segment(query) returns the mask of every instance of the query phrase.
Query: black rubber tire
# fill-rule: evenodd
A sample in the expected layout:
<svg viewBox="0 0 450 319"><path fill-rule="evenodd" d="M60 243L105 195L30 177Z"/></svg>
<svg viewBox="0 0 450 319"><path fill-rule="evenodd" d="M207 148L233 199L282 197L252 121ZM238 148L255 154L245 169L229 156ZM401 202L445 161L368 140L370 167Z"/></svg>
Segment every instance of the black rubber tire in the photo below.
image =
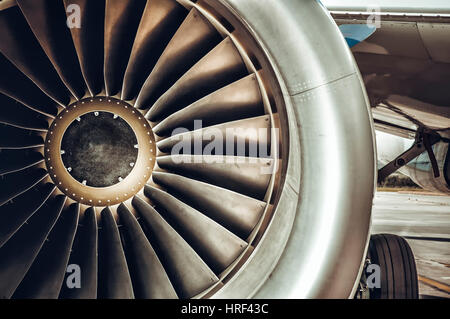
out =
<svg viewBox="0 0 450 319"><path fill-rule="evenodd" d="M412 251L406 240L402 237L390 234L377 234L371 236L369 247L369 256L372 264L379 264L381 273L380 288L371 289L370 294L370 299L418 299L418 279L416 265Z"/></svg>

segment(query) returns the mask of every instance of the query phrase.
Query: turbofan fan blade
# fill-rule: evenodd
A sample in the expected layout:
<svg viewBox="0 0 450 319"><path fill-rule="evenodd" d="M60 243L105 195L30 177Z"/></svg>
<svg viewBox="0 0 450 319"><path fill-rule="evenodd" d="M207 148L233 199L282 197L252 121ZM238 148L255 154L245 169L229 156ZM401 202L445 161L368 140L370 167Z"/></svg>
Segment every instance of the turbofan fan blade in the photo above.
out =
<svg viewBox="0 0 450 319"><path fill-rule="evenodd" d="M4 245L25 222L46 202L55 189L55 185L48 183L47 184L33 188L16 198L14 203L0 207L0 248Z"/></svg>
<svg viewBox="0 0 450 319"><path fill-rule="evenodd" d="M63 82L75 98L80 99L84 96L86 89L76 55L75 50L67 23L64 6L62 1L43 0L16 0L19 6L36 38Z"/></svg>
<svg viewBox="0 0 450 319"><path fill-rule="evenodd" d="M48 123L45 119L41 118L42 115L36 112L31 110L23 105L12 99L0 93L0 123L9 125L30 130L45 131L48 129Z"/></svg>
<svg viewBox="0 0 450 319"><path fill-rule="evenodd" d="M0 52L4 55L23 73L29 78L43 91L61 105L67 105L70 101L70 93L61 81L53 66L43 51L39 43L30 29L19 8L15 6L0 12L0 37L2 40L0 43Z"/></svg>
<svg viewBox="0 0 450 319"><path fill-rule="evenodd" d="M26 169L41 163L44 161L44 157L40 152L25 150L5 150L0 153L0 162L2 166L0 168L0 176L6 174L17 172L21 170Z"/></svg>
<svg viewBox="0 0 450 319"><path fill-rule="evenodd" d="M266 204L264 202L215 186L187 178L174 174L158 172L153 172L153 181L158 184L177 194L186 202L242 238L246 238L256 225L262 215ZM144 192L147 196L151 197L152 189L146 185Z"/></svg>
<svg viewBox="0 0 450 319"><path fill-rule="evenodd" d="M270 130L271 126L269 114L262 116L229 122L212 126L199 128L195 130L173 135L157 142L157 146L159 150L165 153L171 153L172 155L201 154L211 155L203 149L209 144L219 147L218 143L221 141L222 154L229 156L245 156L250 155L250 145L255 149L251 150L256 153L252 156L266 157L270 156L270 145L271 134ZM173 150L174 145L179 145L184 148ZM261 147L264 147L267 154L261 152ZM237 144L244 149L243 151L238 149ZM215 141L218 136L220 139Z"/></svg>
<svg viewBox="0 0 450 319"><path fill-rule="evenodd" d="M99 254L98 258L99 264L99 272L98 297L104 299L130 299L134 298L133 288L118 229L113 216L109 208L104 208L101 213L101 229L99 233Z"/></svg>
<svg viewBox="0 0 450 319"><path fill-rule="evenodd" d="M42 137L31 132L30 131L14 127L8 125L0 124L0 149L25 149L39 147L44 145L44 141Z"/></svg>
<svg viewBox="0 0 450 319"><path fill-rule="evenodd" d="M156 121L167 115L172 113L186 106L204 96L224 86L245 76L247 70L243 61L232 41L229 37L221 42L190 69L169 89L158 99L145 116L152 121Z"/></svg>
<svg viewBox="0 0 450 319"><path fill-rule="evenodd" d="M62 213L49 235L47 240L40 251L28 272L11 298L18 299L54 299L58 298L61 288L64 283L64 278L66 271L70 253L77 226L79 214L79 204L72 204L67 210Z"/></svg>
<svg viewBox="0 0 450 319"><path fill-rule="evenodd" d="M231 190L252 197L262 200L267 190L271 176L270 171L274 164L273 159L261 158L255 158L214 155L200 155L201 159L194 155L174 155L170 156L157 157L157 163L160 168L191 178Z"/></svg>
<svg viewBox="0 0 450 319"><path fill-rule="evenodd" d="M167 136L175 129L181 127L189 129L193 129L195 120L201 120L204 127L241 119L253 117L264 114L264 109L260 92L255 75L250 75L246 77L212 93L184 108L166 117L159 123L153 127L154 132L160 136ZM159 105L158 101L149 112ZM166 106L171 104L160 104Z"/></svg>
<svg viewBox="0 0 450 319"><path fill-rule="evenodd" d="M142 109L148 108L183 74L203 56L213 48L220 40L220 36L213 26L195 9L192 9L175 34L165 49L143 86L138 96L135 106Z"/></svg>
<svg viewBox="0 0 450 319"><path fill-rule="evenodd" d="M44 94L33 82L17 69L4 55L0 53L0 68L2 71L3 75L0 79L0 92L16 100L31 109L53 118L58 113L57 103Z"/></svg>
<svg viewBox="0 0 450 319"><path fill-rule="evenodd" d="M129 58L140 19L145 6L146 0L106 0L105 19L105 31L104 35L105 61L104 67L105 75L105 83L107 95L112 96L117 94L122 88L123 78Z"/></svg>
<svg viewBox="0 0 450 319"><path fill-rule="evenodd" d="M124 77L122 95L122 99L127 100L131 100L135 98L167 44L186 15L186 11L178 2L171 0L153 0L147 2L134 42L130 57Z"/></svg>
<svg viewBox="0 0 450 319"><path fill-rule="evenodd" d="M133 199L133 204L140 214L146 227L148 227L148 235L153 246L157 251L159 257L177 293L180 298L189 298L198 294L219 280L217 277L198 255L170 225L149 205L136 195Z"/></svg>
<svg viewBox="0 0 450 319"><path fill-rule="evenodd" d="M159 212L194 249L211 268L216 274L220 274L224 270L240 255L247 245L247 243L236 236L229 231L200 212L187 205L164 191L152 187L148 187L146 193L153 202L158 205Z"/></svg>
<svg viewBox="0 0 450 319"><path fill-rule="evenodd" d="M10 298L28 271L39 252L53 226L57 220L63 208L66 198L65 196L59 196L51 200L48 204L41 207L28 221L0 250L0 298Z"/></svg>
<svg viewBox="0 0 450 319"><path fill-rule="evenodd" d="M98 229L95 209L91 207L85 211L81 221L81 225L78 227L72 248L72 253L69 260L69 264L78 265L80 272L80 286L68 288L68 285L63 285L59 298L64 299L93 299L97 298L97 286L98 282L97 278L98 270L97 256L98 252Z"/></svg>
<svg viewBox="0 0 450 319"><path fill-rule="evenodd" d="M118 212L120 220L123 224L123 233L125 240L125 248L131 275L133 282L133 286L136 298L160 298L173 299L178 297L161 263L136 219L123 203L118 208Z"/></svg>
<svg viewBox="0 0 450 319"><path fill-rule="evenodd" d="M18 172L9 174L4 177L2 182L0 185L0 207L9 201L25 192L37 184L42 180L48 175L45 169L32 168Z"/></svg>
<svg viewBox="0 0 450 319"><path fill-rule="evenodd" d="M87 0L64 0L68 21L73 25L70 29L74 46L77 54L80 67L85 81L91 95L94 96L102 91L104 84L103 65L104 67L104 30L105 8L105 0L97 0L93 1Z"/></svg>

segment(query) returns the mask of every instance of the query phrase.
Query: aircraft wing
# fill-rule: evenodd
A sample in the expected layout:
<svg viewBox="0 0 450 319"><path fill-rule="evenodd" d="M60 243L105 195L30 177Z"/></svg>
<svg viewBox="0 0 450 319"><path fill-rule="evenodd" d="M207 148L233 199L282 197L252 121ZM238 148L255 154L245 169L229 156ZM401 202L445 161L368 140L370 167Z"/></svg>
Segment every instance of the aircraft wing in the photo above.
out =
<svg viewBox="0 0 450 319"><path fill-rule="evenodd" d="M439 6L434 4L426 5L405 5L404 1L399 1L397 5L381 7L350 6L344 1L339 1L340 5L334 5L332 1L324 2L349 43L354 42L350 46L362 74L371 105L376 128L400 136L412 138L419 127L426 128L439 133L443 138L449 138L450 132L450 8L445 5ZM374 27L375 31L371 33L366 32L367 38L351 41L349 37L354 39L364 30L362 26ZM351 36L355 32L357 36Z"/></svg>

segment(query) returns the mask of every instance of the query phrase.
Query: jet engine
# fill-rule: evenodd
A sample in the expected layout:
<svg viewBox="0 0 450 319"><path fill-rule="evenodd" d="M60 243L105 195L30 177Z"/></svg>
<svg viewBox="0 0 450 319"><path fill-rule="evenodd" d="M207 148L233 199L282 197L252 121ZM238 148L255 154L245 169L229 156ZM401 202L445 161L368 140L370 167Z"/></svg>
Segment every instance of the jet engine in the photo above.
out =
<svg viewBox="0 0 450 319"><path fill-rule="evenodd" d="M368 245L370 218L376 169L373 128L365 90L354 59L333 19L319 1L191 0L5 0L0 2L0 297L11 298L353 298L363 268ZM68 285L77 269L81 271L79 281Z"/></svg>

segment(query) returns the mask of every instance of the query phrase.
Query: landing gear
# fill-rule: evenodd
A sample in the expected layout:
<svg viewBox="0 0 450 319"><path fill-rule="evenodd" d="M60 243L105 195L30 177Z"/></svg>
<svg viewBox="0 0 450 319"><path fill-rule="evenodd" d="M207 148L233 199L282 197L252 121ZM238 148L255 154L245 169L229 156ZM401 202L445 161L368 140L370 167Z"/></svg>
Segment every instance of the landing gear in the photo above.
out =
<svg viewBox="0 0 450 319"><path fill-rule="evenodd" d="M434 176L436 178L440 176L439 168L436 159L435 155L433 151L432 146L441 140L440 136L434 132L421 128L417 132L415 141L413 145L407 150L392 161L381 168L378 172L378 182L380 183L391 174L398 170L400 168L406 165L417 157L425 151L427 152L429 157Z"/></svg>
<svg viewBox="0 0 450 319"><path fill-rule="evenodd" d="M418 299L418 280L416 267L414 257L410 247L406 240L399 236L388 234L377 234L371 236L369 246L368 257L362 278L361 287L356 298L385 299Z"/></svg>

